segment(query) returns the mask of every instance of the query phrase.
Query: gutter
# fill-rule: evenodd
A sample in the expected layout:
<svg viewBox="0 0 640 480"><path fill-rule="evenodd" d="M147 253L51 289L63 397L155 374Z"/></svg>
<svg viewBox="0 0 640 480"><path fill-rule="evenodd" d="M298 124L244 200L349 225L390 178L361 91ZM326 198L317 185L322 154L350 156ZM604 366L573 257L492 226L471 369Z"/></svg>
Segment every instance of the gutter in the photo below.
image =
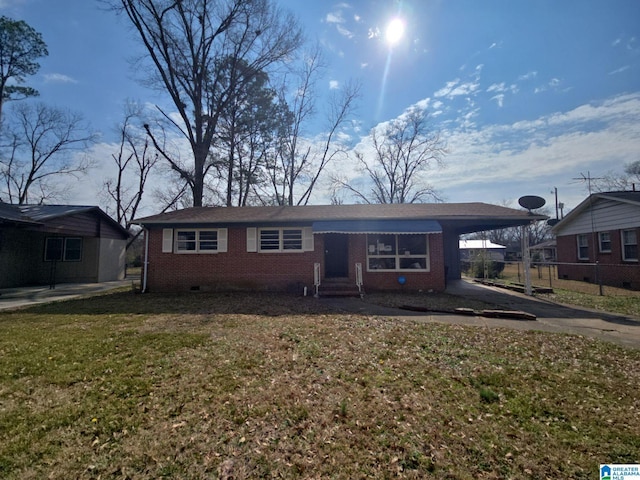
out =
<svg viewBox="0 0 640 480"><path fill-rule="evenodd" d="M149 230L143 227L145 238L145 243L144 262L143 269L142 288L141 293L146 293L147 286L148 264L149 236Z"/></svg>

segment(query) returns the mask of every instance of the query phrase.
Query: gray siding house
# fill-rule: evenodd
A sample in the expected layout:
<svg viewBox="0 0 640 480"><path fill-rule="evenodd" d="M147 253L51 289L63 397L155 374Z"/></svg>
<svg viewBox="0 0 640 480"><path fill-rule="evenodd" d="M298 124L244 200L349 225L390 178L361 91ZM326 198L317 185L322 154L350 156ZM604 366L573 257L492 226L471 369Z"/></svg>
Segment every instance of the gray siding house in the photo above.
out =
<svg viewBox="0 0 640 480"><path fill-rule="evenodd" d="M123 279L125 272L125 254L128 232L99 208L94 206L42 205L13 205L0 203L0 288L63 283L95 283Z"/></svg>
<svg viewBox="0 0 640 480"><path fill-rule="evenodd" d="M640 290L640 270L638 250L638 241L640 237L640 192L633 191L603 192L590 195L551 229L557 236L558 278L589 282L636 290Z"/></svg>

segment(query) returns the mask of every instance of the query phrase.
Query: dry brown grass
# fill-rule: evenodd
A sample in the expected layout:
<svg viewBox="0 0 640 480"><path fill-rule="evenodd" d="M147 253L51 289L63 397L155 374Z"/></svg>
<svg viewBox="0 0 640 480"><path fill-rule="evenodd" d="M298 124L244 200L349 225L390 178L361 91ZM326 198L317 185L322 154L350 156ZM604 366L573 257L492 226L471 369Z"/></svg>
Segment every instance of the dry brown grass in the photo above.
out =
<svg viewBox="0 0 640 480"><path fill-rule="evenodd" d="M494 478L594 478L599 462L634 463L640 462L640 352L580 337L463 326L424 324L372 316L337 314L328 305L311 298L200 294L164 296L119 294L0 314L0 427L0 476L13 479L124 478L140 479L163 478L438 478L461 479Z"/></svg>
<svg viewBox="0 0 640 480"><path fill-rule="evenodd" d="M533 285L569 291L591 295L600 295L599 287L597 284L579 281L561 279L557 278L557 272L554 266L539 266L531 269L531 280ZM522 264L513 263L505 265L505 268L501 275L502 279L513 282L524 283L524 272ZM636 297L640 296L640 292L627 289L612 287L603 285L603 293L608 296L625 297Z"/></svg>

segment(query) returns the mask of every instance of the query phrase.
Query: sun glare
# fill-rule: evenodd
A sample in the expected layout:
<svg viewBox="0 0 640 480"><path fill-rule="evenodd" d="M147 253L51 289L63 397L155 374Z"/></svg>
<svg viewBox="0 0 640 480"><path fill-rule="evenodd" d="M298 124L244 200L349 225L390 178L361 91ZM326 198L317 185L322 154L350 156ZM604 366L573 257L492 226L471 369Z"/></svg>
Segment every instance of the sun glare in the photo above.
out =
<svg viewBox="0 0 640 480"><path fill-rule="evenodd" d="M400 42L404 34L405 29L405 25L403 21L399 18L394 18L388 23L385 34L385 40L389 46L393 46Z"/></svg>

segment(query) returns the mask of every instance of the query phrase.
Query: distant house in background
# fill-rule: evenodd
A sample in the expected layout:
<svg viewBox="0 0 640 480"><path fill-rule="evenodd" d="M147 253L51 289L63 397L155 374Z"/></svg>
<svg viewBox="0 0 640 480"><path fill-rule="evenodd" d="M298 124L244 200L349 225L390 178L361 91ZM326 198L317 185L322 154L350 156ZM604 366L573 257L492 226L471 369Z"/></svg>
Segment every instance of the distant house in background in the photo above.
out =
<svg viewBox="0 0 640 480"><path fill-rule="evenodd" d="M557 243L555 239L536 244L530 247L531 256L534 262L557 262Z"/></svg>
<svg viewBox="0 0 640 480"><path fill-rule="evenodd" d="M486 258L495 261L503 262L505 260L506 246L493 243L489 240L476 239L472 240L459 240L460 257L461 261L471 261L475 258L481 255L486 255Z"/></svg>
<svg viewBox="0 0 640 480"><path fill-rule="evenodd" d="M627 191L623 192L605 192L592 194L554 226L552 230L557 236L558 277L562 279L576 280L638 290L640 290L640 267L638 259L638 240L640 236L640 192Z"/></svg>
<svg viewBox="0 0 640 480"><path fill-rule="evenodd" d="M123 279L125 271L125 254L128 232L99 208L94 206L38 205L15 205L0 203L0 288L61 283L93 283Z"/></svg>

